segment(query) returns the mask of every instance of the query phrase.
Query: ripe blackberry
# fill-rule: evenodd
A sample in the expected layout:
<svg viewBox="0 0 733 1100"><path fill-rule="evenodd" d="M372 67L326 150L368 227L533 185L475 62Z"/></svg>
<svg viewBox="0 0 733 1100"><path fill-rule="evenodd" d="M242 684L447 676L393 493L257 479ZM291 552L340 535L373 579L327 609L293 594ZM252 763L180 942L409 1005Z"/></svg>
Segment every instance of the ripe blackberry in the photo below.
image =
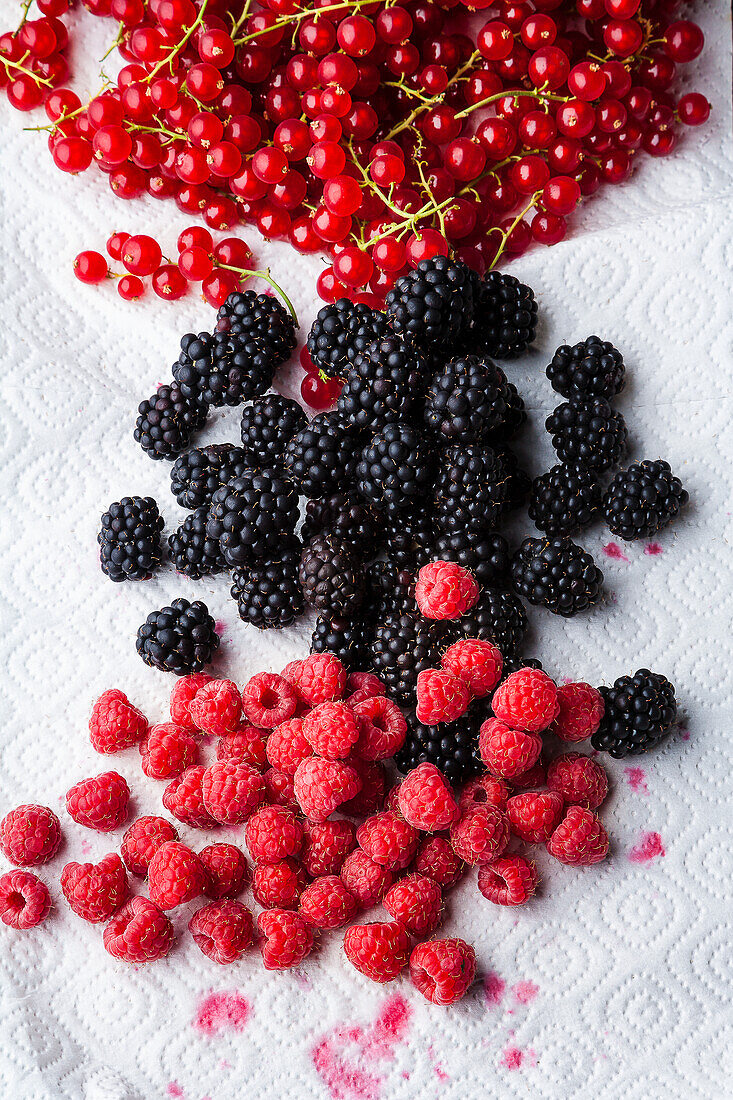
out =
<svg viewBox="0 0 733 1100"><path fill-rule="evenodd" d="M175 384L160 386L150 398L139 403L134 438L153 459L170 458L184 450L190 441L192 434L204 425L207 415L207 407L196 400L191 400L184 396L179 386Z"/></svg>
<svg viewBox="0 0 733 1100"><path fill-rule="evenodd" d="M396 565L399 570L415 570L430 560L430 548L434 536L435 518L431 504L417 504L411 510L404 512L386 513L384 529L385 536L384 551L388 560Z"/></svg>
<svg viewBox="0 0 733 1100"><path fill-rule="evenodd" d="M386 314L373 310L365 304L352 302L349 298L342 298L333 303L322 307L312 324L307 340L307 349L315 366L327 378L345 378L356 355L375 339L388 330Z"/></svg>
<svg viewBox="0 0 733 1100"><path fill-rule="evenodd" d="M379 522L375 513L356 493L338 493L328 497L308 500L301 535L304 542L308 542L312 537L326 531L331 533L348 546L353 553L363 560L368 560L376 551L380 538Z"/></svg>
<svg viewBox="0 0 733 1100"><path fill-rule="evenodd" d="M503 658L501 680L501 682L514 672L526 667L542 670L543 668L542 664L537 658L530 658L519 655L510 655Z"/></svg>
<svg viewBox="0 0 733 1100"><path fill-rule="evenodd" d="M389 614L375 629L370 651L372 669L385 685L389 696L400 702L414 701L414 695L419 672L436 665L439 658L439 648L442 632L436 624L424 619L416 613Z"/></svg>
<svg viewBox="0 0 733 1100"><path fill-rule="evenodd" d="M290 440L285 450L284 464L301 493L310 498L329 496L348 487L354 478L361 440L358 433L337 411L320 413Z"/></svg>
<svg viewBox="0 0 733 1100"><path fill-rule="evenodd" d="M366 571L365 577L366 589L365 598L361 610L361 619L375 624L389 616L407 613L415 615L416 611L415 590L415 576L411 570L401 569L395 562L379 560L371 564Z"/></svg>
<svg viewBox="0 0 733 1100"><path fill-rule="evenodd" d="M183 675L201 671L211 660L220 643L213 619L204 603L200 601L190 602L184 598L177 598L171 604L151 613L137 631L136 648L145 663L162 671Z"/></svg>
<svg viewBox="0 0 733 1100"><path fill-rule="evenodd" d="M191 510L210 504L214 492L223 484L234 477L240 476L248 466L244 450L232 444L217 444L202 448L196 448L179 456L174 463L171 472L171 491L180 505Z"/></svg>
<svg viewBox="0 0 733 1100"><path fill-rule="evenodd" d="M455 443L440 454L435 490L435 519L437 529L444 533L456 531L484 531L496 522L502 510L507 475L497 460L494 449L477 443L469 444Z"/></svg>
<svg viewBox="0 0 733 1100"><path fill-rule="evenodd" d="M431 489L434 481L434 454L431 446L419 429L406 422L397 422L387 425L378 432L364 448L356 468L357 486L362 495L380 510L393 512L407 510L424 499Z"/></svg>
<svg viewBox="0 0 733 1100"><path fill-rule="evenodd" d="M524 401L513 383L507 381L507 407L503 425L492 434L492 441L503 442L515 438L526 423L528 418Z"/></svg>
<svg viewBox="0 0 733 1100"><path fill-rule="evenodd" d="M527 628L527 616L523 605L513 592L495 587L484 587L477 603L466 615L449 625L449 642L463 638L480 638L493 642L505 657L517 652L520 646Z"/></svg>
<svg viewBox="0 0 733 1100"><path fill-rule="evenodd" d="M471 335L476 347L488 355L501 359L514 359L521 355L534 340L537 323L537 306L532 289L512 276L491 270L481 280L475 312L474 325Z"/></svg>
<svg viewBox="0 0 733 1100"><path fill-rule="evenodd" d="M344 618L321 615L317 618L311 640L310 653L328 652L337 656L348 670L360 670L363 664L364 654L363 646L364 638L364 626L360 619L355 620Z"/></svg>
<svg viewBox="0 0 733 1100"><path fill-rule="evenodd" d="M602 686L599 690L605 702L605 712L598 730L591 738L591 744L596 750L605 751L616 759L645 752L654 747L669 733L677 713L674 687L662 674L654 673L647 669L640 669L632 676L624 676L617 679L611 687Z"/></svg>
<svg viewBox="0 0 733 1100"><path fill-rule="evenodd" d="M428 726L417 721L414 713L408 714L408 731L404 744L395 756L394 762L400 772L406 774L420 763L427 761L439 768L450 783L459 786L484 770L478 751L479 728L486 715L479 712L481 708L473 707L459 719L453 723Z"/></svg>
<svg viewBox="0 0 733 1100"><path fill-rule="evenodd" d="M525 539L513 557L511 567L512 582L515 590L532 604L546 607L554 613L567 617L587 609L599 599L604 576L590 554L566 536L555 538Z"/></svg>
<svg viewBox="0 0 733 1100"><path fill-rule="evenodd" d="M555 391L567 398L587 398L600 397L610 400L623 389L625 381L625 368L622 355L612 344L594 335L572 346L563 345L558 348L545 371Z"/></svg>
<svg viewBox="0 0 733 1100"><path fill-rule="evenodd" d="M394 331L401 335L410 334L418 344L427 348L432 346L447 347L455 343L470 326L474 315L474 290L475 280L471 271L462 261L454 261L443 255L420 261L415 269L400 277L386 297L386 311Z"/></svg>
<svg viewBox="0 0 733 1100"><path fill-rule="evenodd" d="M369 344L365 350L356 355L347 375L346 380L337 402L337 408L347 420L359 429L377 429L384 424L406 418L413 414L422 398L427 367L425 358L414 344L393 333L386 333Z"/></svg>
<svg viewBox="0 0 733 1100"><path fill-rule="evenodd" d="M203 505L187 516L182 525L168 538L169 555L177 571L194 579L198 579L205 575L214 575L222 572L226 567L217 540L207 536L206 532L209 509Z"/></svg>
<svg viewBox="0 0 733 1100"><path fill-rule="evenodd" d="M241 423L241 435L243 447L250 466L274 466L282 463L286 447L293 437L307 425L307 418L304 411L297 402L276 393L270 393L257 399L243 409Z"/></svg>
<svg viewBox="0 0 733 1100"><path fill-rule="evenodd" d="M298 515L298 496L292 481L279 471L270 469L246 469L241 476L234 478L217 490L213 495L207 526L207 536L218 540L226 565L233 568L271 557L277 550L283 536L293 534Z"/></svg>
<svg viewBox="0 0 733 1100"><path fill-rule="evenodd" d="M114 582L148 579L161 562L161 532L165 523L159 514L157 502L151 497L142 498L134 496L112 503L101 519L101 528L97 536L100 549L100 561L102 572Z"/></svg>
<svg viewBox="0 0 733 1100"><path fill-rule="evenodd" d="M533 519L537 528L549 535L570 534L591 523L601 508L602 488L596 473L580 464L556 464L547 472L534 479L529 506L529 517Z"/></svg>
<svg viewBox="0 0 733 1100"><path fill-rule="evenodd" d="M500 491L501 507L501 512L506 513L523 506L529 496L531 488L531 479L524 469L520 467L516 454L508 447L495 449L497 462L501 471Z"/></svg>
<svg viewBox="0 0 733 1100"><path fill-rule="evenodd" d="M329 532L324 532L313 537L305 546L301 555L298 576L306 602L317 610L331 616L352 616L364 599L365 589L363 575L358 557L353 553L348 545Z"/></svg>
<svg viewBox="0 0 733 1100"><path fill-rule="evenodd" d="M432 546L430 560L445 560L454 562L471 571L480 587L503 584L508 574L510 559L508 542L503 536L495 532L487 531L456 530L439 535Z"/></svg>
<svg viewBox="0 0 733 1100"><path fill-rule="evenodd" d="M266 392L272 382L278 361L269 345L263 340L248 333L218 332L211 334L203 332L198 335L190 333L183 336L178 360L173 365L173 375L187 398L199 400L207 406L235 406Z"/></svg>
<svg viewBox="0 0 733 1100"><path fill-rule="evenodd" d="M558 406L545 422L546 430L552 435L552 444L562 462L569 463L579 462L587 467L602 471L609 469L619 461L625 450L627 435L627 428L622 414L613 410L605 398L586 399L573 399Z"/></svg>
<svg viewBox="0 0 733 1100"><path fill-rule="evenodd" d="M261 342L268 350L275 367L287 361L296 346L296 322L291 314L273 294L248 291L231 293L217 312L216 332L249 337Z"/></svg>
<svg viewBox="0 0 733 1100"><path fill-rule="evenodd" d="M304 612L304 599L298 580L298 571L301 549L301 541L294 536L286 536L282 540L275 555L271 558L236 568L232 574L231 596L237 601L240 618L259 629L282 628L291 624Z"/></svg>
<svg viewBox="0 0 733 1100"><path fill-rule="evenodd" d="M662 460L645 460L617 473L612 480L603 497L603 517L612 533L626 541L651 536L666 526L689 500L689 494L682 486L680 479L673 475L669 464Z"/></svg>
<svg viewBox="0 0 733 1100"><path fill-rule="evenodd" d="M434 373L428 385L424 410L424 419L429 430L443 443L488 442L505 428L511 409L512 397L503 371L489 359L467 354L453 359Z"/></svg>

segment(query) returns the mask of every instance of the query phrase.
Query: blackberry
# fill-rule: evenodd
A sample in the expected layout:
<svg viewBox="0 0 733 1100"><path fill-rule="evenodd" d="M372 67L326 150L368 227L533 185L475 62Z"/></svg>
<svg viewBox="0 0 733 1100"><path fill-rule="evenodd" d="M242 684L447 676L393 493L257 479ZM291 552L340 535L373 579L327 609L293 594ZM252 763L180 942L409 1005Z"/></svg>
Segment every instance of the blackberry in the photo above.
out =
<svg viewBox="0 0 733 1100"><path fill-rule="evenodd" d="M386 311L394 331L401 335L410 334L418 344L427 348L432 346L445 347L455 343L470 326L474 315L474 291L475 279L469 268L461 261L454 261L443 255L420 261L415 269L400 277L386 297Z"/></svg>
<svg viewBox="0 0 733 1100"><path fill-rule="evenodd" d="M493 642L505 657L514 654L521 644L527 628L527 617L522 603L513 592L494 587L484 587L478 601L470 611L455 622L451 623L449 629L449 642L465 638L480 638Z"/></svg>
<svg viewBox="0 0 733 1100"><path fill-rule="evenodd" d="M276 393L271 393L259 398L243 409L241 424L241 435L243 448L250 466L272 466L281 464L287 445L295 435L307 426L307 418L304 411L297 402Z"/></svg>
<svg viewBox="0 0 733 1100"><path fill-rule="evenodd" d="M97 536L100 549L100 561L102 572L114 582L148 579L161 562L161 532L165 523L160 516L156 501L150 497L143 498L134 496L112 503L101 519L101 528Z"/></svg>
<svg viewBox="0 0 733 1100"><path fill-rule="evenodd" d="M226 564L231 568L249 564L259 559L271 557L277 550L284 535L292 535L298 518L298 499L295 487L289 478L277 470L266 469L260 470L246 469L241 476L232 479L214 492L207 525L207 536L218 540Z"/></svg>
<svg viewBox="0 0 733 1100"><path fill-rule="evenodd" d="M625 368L622 355L612 344L594 335L572 346L563 345L558 348L545 371L555 391L567 398L585 398L600 397L610 400L623 389L625 381Z"/></svg>
<svg viewBox="0 0 733 1100"><path fill-rule="evenodd" d="M520 467L516 454L508 446L495 451L498 465L501 472L500 490L501 512L506 513L522 506L526 501L531 489L531 479L524 469Z"/></svg>
<svg viewBox="0 0 733 1100"><path fill-rule="evenodd" d="M298 571L301 549L300 540L293 536L283 538L274 557L236 568L232 574L231 596L237 601L240 618L259 629L283 628L294 622L304 611L304 597L298 581Z"/></svg>
<svg viewBox="0 0 733 1100"><path fill-rule="evenodd" d="M495 532L456 530L439 535L433 544L430 560L445 560L454 562L471 571L480 587L502 584L508 575L510 559L508 542L503 536Z"/></svg>
<svg viewBox="0 0 733 1100"><path fill-rule="evenodd" d="M573 399L558 406L545 422L546 430L552 435L552 444L562 462L570 464L576 462L599 471L607 470L619 461L626 449L627 429L623 416L612 408L605 398L586 399Z"/></svg>
<svg viewBox="0 0 733 1100"><path fill-rule="evenodd" d="M183 336L178 360L173 365L173 375L185 396L193 400L199 400L207 406L235 406L266 392L272 382L278 361L269 345L261 339L246 333L217 332L210 334L204 332L197 335L190 333Z"/></svg>
<svg viewBox="0 0 733 1100"><path fill-rule="evenodd" d="M310 653L330 652L337 656L349 671L361 670L364 656L363 651L364 629L360 620L321 615L317 618L311 640Z"/></svg>
<svg viewBox="0 0 733 1100"><path fill-rule="evenodd" d="M420 763L427 761L439 768L451 784L459 786L484 770L478 751L479 727L486 716L475 706L455 722L430 726L418 722L414 713L408 714L408 731L404 744L395 756L394 762L400 772L406 774Z"/></svg>
<svg viewBox="0 0 733 1100"><path fill-rule="evenodd" d="M416 409L421 400L427 368L425 358L415 345L392 333L387 333L369 344L365 350L356 355L337 402L337 408L348 421L360 429L369 428L375 430L384 424L409 417Z"/></svg>
<svg viewBox="0 0 733 1100"><path fill-rule="evenodd" d="M401 569L394 561L375 561L367 570L365 576L366 592L361 611L362 619L375 624L388 616L405 613L416 614L415 587L415 577L412 571Z"/></svg>
<svg viewBox="0 0 733 1100"><path fill-rule="evenodd" d="M537 306L532 289L512 276L491 270L481 280L475 312L474 325L471 335L477 348L489 355L501 359L513 359L521 355L534 340L537 323Z"/></svg>
<svg viewBox="0 0 733 1100"><path fill-rule="evenodd" d="M192 510L209 504L216 489L229 480L242 474L248 466L244 449L230 444L217 444L202 448L196 448L178 457L171 468L171 490L180 506Z"/></svg>
<svg viewBox="0 0 733 1100"><path fill-rule="evenodd" d="M439 659L440 629L436 624L424 619L416 613L403 613L388 616L376 626L370 649L371 666L374 672L384 683L389 696L400 702L414 701L414 695L419 672L436 665Z"/></svg>
<svg viewBox="0 0 733 1100"><path fill-rule="evenodd" d="M301 493L309 498L320 498L345 489L353 480L356 468L358 450L362 442L357 432L338 412L325 412L316 416L290 440L285 449L284 464Z"/></svg>
<svg viewBox="0 0 733 1100"><path fill-rule="evenodd" d="M591 744L596 750L605 751L616 759L645 752L657 745L669 732L677 713L674 687L665 676L641 668L632 676L624 676L617 679L611 687L603 687L599 689L605 704L605 712L598 730L591 738Z"/></svg>
<svg viewBox="0 0 733 1100"><path fill-rule="evenodd" d="M373 310L365 304L352 302L349 298L341 298L334 303L325 305L318 313L311 327L307 340L307 348L313 363L322 374L329 378L345 378L356 355L375 339L388 331L386 314Z"/></svg>
<svg viewBox="0 0 733 1100"><path fill-rule="evenodd" d="M325 532L315 536L305 545L300 560L298 575L306 602L317 610L332 616L351 616L362 603L365 591L364 580L358 557L354 555L349 546L330 533Z"/></svg>
<svg viewBox="0 0 733 1100"><path fill-rule="evenodd" d="M160 386L150 398L139 403L134 438L153 459L169 458L182 452L187 446L193 433L202 427L208 414L206 406L195 400L191 400L184 396L179 385L175 384Z"/></svg>
<svg viewBox="0 0 733 1100"><path fill-rule="evenodd" d="M200 601L190 602L184 598L177 598L171 604L151 613L137 631L136 648L145 663L162 671L174 673L181 676L200 671L210 662L220 643L213 619L204 603Z"/></svg>
<svg viewBox="0 0 733 1100"><path fill-rule="evenodd" d="M528 419L524 401L514 384L507 381L506 386L507 391L506 404L506 410L503 423L492 435L492 441L501 442L507 441L516 437Z"/></svg>
<svg viewBox="0 0 733 1100"><path fill-rule="evenodd" d="M512 582L515 590L532 604L546 607L553 613L568 617L587 609L599 599L604 576L590 555L566 535L558 538L525 539L513 557L511 565Z"/></svg>
<svg viewBox="0 0 733 1100"><path fill-rule="evenodd" d="M603 517L611 532L625 541L651 536L666 526L689 500L689 495L678 478L672 474L669 464L662 460L645 460L617 473L612 480L603 497Z"/></svg>
<svg viewBox="0 0 733 1100"><path fill-rule="evenodd" d="M507 478L492 449L478 444L465 444L457 443L445 449L440 456L435 489L435 515L437 529L444 533L458 531L484 531L496 522L502 510Z"/></svg>
<svg viewBox="0 0 733 1100"><path fill-rule="evenodd" d="M328 497L309 500L306 505L304 523L300 533L305 543L314 536L327 530L347 545L352 552L363 560L368 560L376 550L380 539L379 523L376 515L368 505L355 493L338 493Z"/></svg>
<svg viewBox="0 0 733 1100"><path fill-rule="evenodd" d="M433 374L428 386L424 410L424 418L429 430L443 443L465 443L489 441L491 437L504 428L511 413L512 397L503 371L489 359L470 354L452 359Z"/></svg>
<svg viewBox="0 0 733 1100"><path fill-rule="evenodd" d="M220 573L226 568L217 540L207 536L206 531L209 509L203 505L187 516L183 523L168 539L169 555L177 571L194 579L198 579L205 575L212 575Z"/></svg>
<svg viewBox="0 0 733 1100"><path fill-rule="evenodd" d="M413 570L430 561L430 549L434 534L435 519L432 507L428 505L418 504L410 511L385 514L385 537L384 552L388 560L396 565L399 570Z"/></svg>
<svg viewBox="0 0 733 1100"><path fill-rule="evenodd" d="M543 670L542 662L535 658L529 658L518 655L511 655L503 658L502 667L501 682L513 673L518 671L523 668L527 667L535 669Z"/></svg>
<svg viewBox="0 0 733 1100"><path fill-rule="evenodd" d="M430 492L434 479L434 456L432 448L419 429L406 422L398 422L387 425L372 437L371 441L364 447L356 469L357 486L362 495L379 509L392 512L410 509Z"/></svg>
<svg viewBox="0 0 733 1100"><path fill-rule="evenodd" d="M257 294L252 290L231 293L217 312L217 333L227 333L238 336L245 336L260 341L267 350L276 367L287 361L296 346L296 322L292 315L274 295L265 293Z"/></svg>
<svg viewBox="0 0 733 1100"><path fill-rule="evenodd" d="M537 528L549 535L570 534L591 523L601 508L602 488L596 472L579 464L556 464L547 472L533 479L529 508L529 517L534 521Z"/></svg>

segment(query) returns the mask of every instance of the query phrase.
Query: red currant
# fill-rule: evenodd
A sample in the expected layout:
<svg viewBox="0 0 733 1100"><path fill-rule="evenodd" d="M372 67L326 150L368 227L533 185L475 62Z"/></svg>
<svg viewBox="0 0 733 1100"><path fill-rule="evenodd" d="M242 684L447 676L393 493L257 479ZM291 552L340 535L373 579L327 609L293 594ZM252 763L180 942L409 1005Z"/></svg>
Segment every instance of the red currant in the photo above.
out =
<svg viewBox="0 0 733 1100"><path fill-rule="evenodd" d="M95 251L88 250L78 254L74 261L74 274L77 279L88 284L94 284L102 282L108 274L108 266L104 256Z"/></svg>

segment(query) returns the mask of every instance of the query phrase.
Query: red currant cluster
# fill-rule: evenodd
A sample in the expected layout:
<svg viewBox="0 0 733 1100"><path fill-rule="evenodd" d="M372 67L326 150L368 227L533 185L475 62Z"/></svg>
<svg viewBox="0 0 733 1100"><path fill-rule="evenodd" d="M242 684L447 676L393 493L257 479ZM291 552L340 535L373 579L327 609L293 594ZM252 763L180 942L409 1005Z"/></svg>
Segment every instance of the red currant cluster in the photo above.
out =
<svg viewBox="0 0 733 1100"><path fill-rule="evenodd" d="M28 16L33 0L23 0L21 22L17 30L0 35L0 89L4 88L11 106L20 111L29 111L40 106L56 86L62 83L68 76L68 66L64 53L68 40L67 28L60 18L71 7L71 0L37 0L37 6L43 17L31 21Z"/></svg>
<svg viewBox="0 0 733 1100"><path fill-rule="evenodd" d="M84 105L69 88L48 91L56 76L33 77L44 64L38 50L58 49L56 13L0 39L6 77L26 66L7 86L11 101L24 109L45 101L52 156L63 171L80 172L95 162L120 197L170 197L186 213L201 214L209 228L226 231L240 221L255 225L266 238L287 239L301 253L327 252L332 261L318 279L319 295L328 302L346 293L378 305L400 274L427 257L452 252L482 273L504 253L518 256L534 241L550 245L565 237L567 217L583 197L628 177L638 152L664 157L676 147L678 122L696 126L706 120L711 107L701 94L672 95L677 66L699 56L704 35L693 22L675 19L680 0L465 0L256 0L185 0L83 0L90 12L119 21L116 45L125 62L116 81ZM70 0L37 0L43 12L65 11Z"/></svg>

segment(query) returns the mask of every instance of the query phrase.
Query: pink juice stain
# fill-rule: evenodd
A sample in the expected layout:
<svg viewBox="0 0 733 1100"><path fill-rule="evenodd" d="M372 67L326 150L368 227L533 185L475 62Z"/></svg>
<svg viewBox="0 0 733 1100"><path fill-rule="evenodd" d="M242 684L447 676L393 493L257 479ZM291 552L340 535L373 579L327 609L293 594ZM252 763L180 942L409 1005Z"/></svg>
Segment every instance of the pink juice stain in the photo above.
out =
<svg viewBox="0 0 733 1100"><path fill-rule="evenodd" d="M221 639L227 632L227 627L226 623L218 619L215 623L215 631Z"/></svg>
<svg viewBox="0 0 733 1100"><path fill-rule="evenodd" d="M625 774L628 785L633 792L639 794L648 795L649 793L646 782L646 774L642 768L638 767L625 767Z"/></svg>
<svg viewBox="0 0 733 1100"><path fill-rule="evenodd" d="M171 1081L167 1087L167 1095L175 1100L181 1100L184 1095L183 1090L176 1081Z"/></svg>
<svg viewBox="0 0 733 1100"><path fill-rule="evenodd" d="M618 544L614 542L610 542L602 548L604 555L611 559L626 562L630 561Z"/></svg>
<svg viewBox="0 0 733 1100"><path fill-rule="evenodd" d="M435 1075L439 1081L446 1081L450 1079L448 1074L444 1069L442 1065L438 1060L432 1043L428 1048L428 1056L433 1068Z"/></svg>
<svg viewBox="0 0 733 1100"><path fill-rule="evenodd" d="M646 864L659 857L663 857L666 854L660 834L655 832L646 832L641 834L639 841L631 850L628 857L629 861L640 864Z"/></svg>
<svg viewBox="0 0 733 1100"><path fill-rule="evenodd" d="M503 1052L499 1063L500 1067L513 1071L519 1070L524 1066L535 1066L537 1062L535 1052L529 1047L525 1052L515 1046L507 1046Z"/></svg>
<svg viewBox="0 0 733 1100"><path fill-rule="evenodd" d="M238 993L212 993L205 997L200 1004L193 1022L193 1026L204 1035L210 1036L227 1031L243 1031L251 1013L251 1007L248 1001Z"/></svg>
<svg viewBox="0 0 733 1100"><path fill-rule="evenodd" d="M648 556L657 556L663 554L663 548L658 542L651 542L647 543L644 549L644 554Z"/></svg>
<svg viewBox="0 0 733 1100"><path fill-rule="evenodd" d="M406 1038L412 1011L410 1004L399 994L393 994L383 1005L375 1021L365 1028L355 1025L339 1024L316 1045L312 1052L314 1067L328 1089L332 1100L380 1100L384 1078L383 1074L366 1066L378 1067L380 1063L393 1060L396 1046Z"/></svg>
<svg viewBox="0 0 733 1100"><path fill-rule="evenodd" d="M532 1003L539 992L539 987L533 982L529 980L517 982L512 988L512 992L518 1003L525 1005Z"/></svg>
<svg viewBox="0 0 733 1100"><path fill-rule="evenodd" d="M495 1006L501 1003L506 987L506 981L494 972L488 972L484 979L484 999L488 1005Z"/></svg>

